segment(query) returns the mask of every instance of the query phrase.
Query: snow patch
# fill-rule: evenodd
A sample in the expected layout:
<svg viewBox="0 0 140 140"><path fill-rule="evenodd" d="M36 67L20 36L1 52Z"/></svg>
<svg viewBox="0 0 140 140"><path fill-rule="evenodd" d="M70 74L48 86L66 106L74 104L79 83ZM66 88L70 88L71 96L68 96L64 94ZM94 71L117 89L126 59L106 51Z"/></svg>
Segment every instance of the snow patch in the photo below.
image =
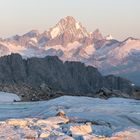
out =
<svg viewBox="0 0 140 140"><path fill-rule="evenodd" d="M72 43L70 43L65 47L61 46L63 45L49 46L45 46L45 50L53 49L56 50L60 50L64 52L66 53L64 54L70 53L70 50L73 55L73 51L79 47L80 46L82 45L78 42L76 41ZM66 56L67 56L67 55L66 54Z"/></svg>
<svg viewBox="0 0 140 140"><path fill-rule="evenodd" d="M6 42L2 42L1 44L5 46L9 49L9 52L13 53L17 53L22 54L20 53L26 49L25 46L22 46L10 43Z"/></svg>
<svg viewBox="0 0 140 140"><path fill-rule="evenodd" d="M122 44L122 45L115 48L112 53L116 54L113 56L117 56L115 57L120 60L120 59L124 59L123 58L128 56L131 52L132 51L136 50L134 51L140 51L140 41L132 40L131 41L129 40L125 42Z"/></svg>
<svg viewBox="0 0 140 140"><path fill-rule="evenodd" d="M79 23L77 21L75 24L77 30L81 28Z"/></svg>
<svg viewBox="0 0 140 140"><path fill-rule="evenodd" d="M18 98L20 97L16 95L16 94L4 92L0 92L0 103L7 102L20 101L22 99Z"/></svg>
<svg viewBox="0 0 140 140"><path fill-rule="evenodd" d="M73 49L76 49L80 46L82 45L77 41L76 41L72 43L70 43L68 44L65 50L65 51L69 51Z"/></svg>
<svg viewBox="0 0 140 140"><path fill-rule="evenodd" d="M30 40L36 43L38 42L36 38L31 38Z"/></svg>
<svg viewBox="0 0 140 140"><path fill-rule="evenodd" d="M60 50L64 51L66 49L61 45L56 45L54 46L45 46L45 50L53 49L56 50Z"/></svg>
<svg viewBox="0 0 140 140"><path fill-rule="evenodd" d="M92 55L96 50L95 51L94 45L88 45L90 46L86 46L84 50L88 55Z"/></svg>
<svg viewBox="0 0 140 140"><path fill-rule="evenodd" d="M113 38L111 34L107 36L106 35L106 40L113 40Z"/></svg>
<svg viewBox="0 0 140 140"><path fill-rule="evenodd" d="M56 27L52 29L51 33L51 37L54 38L58 36L60 31L61 30L57 27Z"/></svg>

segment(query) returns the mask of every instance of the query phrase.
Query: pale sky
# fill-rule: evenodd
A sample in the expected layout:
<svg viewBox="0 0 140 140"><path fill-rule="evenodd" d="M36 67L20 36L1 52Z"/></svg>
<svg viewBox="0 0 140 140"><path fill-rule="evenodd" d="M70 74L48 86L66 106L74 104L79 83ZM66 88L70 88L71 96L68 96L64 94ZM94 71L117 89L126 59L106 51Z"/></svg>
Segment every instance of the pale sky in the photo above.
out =
<svg viewBox="0 0 140 140"><path fill-rule="evenodd" d="M118 39L122 40L130 36L137 38L140 38L140 0L0 0L0 37L8 37L17 34L21 35L33 29L36 29L42 32L50 27L54 26L61 18L68 16L73 16L85 26L89 31L93 31L97 28L99 28L101 32L105 35L112 34L112 36Z"/></svg>

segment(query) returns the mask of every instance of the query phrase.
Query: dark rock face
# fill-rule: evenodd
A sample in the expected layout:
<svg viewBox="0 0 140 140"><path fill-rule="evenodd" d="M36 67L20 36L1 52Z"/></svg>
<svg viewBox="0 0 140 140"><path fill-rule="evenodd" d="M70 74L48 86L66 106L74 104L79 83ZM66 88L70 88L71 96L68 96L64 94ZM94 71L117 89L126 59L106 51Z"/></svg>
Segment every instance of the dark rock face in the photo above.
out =
<svg viewBox="0 0 140 140"><path fill-rule="evenodd" d="M0 56L3 56L8 54L9 53L9 49L5 46L1 44L0 45Z"/></svg>
<svg viewBox="0 0 140 140"><path fill-rule="evenodd" d="M26 77L26 68L24 64L24 61L20 55L16 54L12 54L12 55L2 57L1 59L0 57L0 83L20 83L25 81Z"/></svg>
<svg viewBox="0 0 140 140"><path fill-rule="evenodd" d="M106 88L102 88L97 92L96 93L94 97L100 98L107 99L111 97L118 97L127 98L131 98L129 97L134 98L132 97L133 95L134 94L130 95L127 93L119 91L121 90L116 90L112 89L110 90Z"/></svg>
<svg viewBox="0 0 140 140"><path fill-rule="evenodd" d="M135 87L133 90L133 94L134 98L140 100L140 87Z"/></svg>
<svg viewBox="0 0 140 140"><path fill-rule="evenodd" d="M36 101L47 100L59 97L64 95L64 94L59 92L57 93L56 93L50 89L47 85L44 86L46 87L42 89L42 87L34 87L24 84L0 84L0 91L6 92L13 93L17 94L21 99L23 101Z"/></svg>
<svg viewBox="0 0 140 140"><path fill-rule="evenodd" d="M49 91L45 89L47 88L51 89L55 92L66 93L66 94L75 95L87 95L94 96L96 92L100 90L103 86L104 87L111 90L118 90L122 92L130 94L132 93L132 89L131 82L122 78L113 76L114 75L107 76L105 77L100 74L96 68L89 66L85 66L83 63L79 62L66 62L64 63L55 56L48 56L44 58L30 58L26 60L22 58L19 54L10 54L12 55L1 57L0 60L0 83L1 85L6 84L11 84L26 85L44 92L44 95L46 90L49 94Z"/></svg>

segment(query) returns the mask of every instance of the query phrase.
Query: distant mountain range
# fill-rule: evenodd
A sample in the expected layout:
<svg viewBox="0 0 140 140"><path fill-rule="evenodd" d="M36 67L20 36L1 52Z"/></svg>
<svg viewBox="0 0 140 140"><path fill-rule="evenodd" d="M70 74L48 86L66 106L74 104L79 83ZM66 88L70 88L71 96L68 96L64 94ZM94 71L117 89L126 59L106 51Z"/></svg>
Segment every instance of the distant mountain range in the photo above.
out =
<svg viewBox="0 0 140 140"><path fill-rule="evenodd" d="M137 39L130 37L123 41L119 41L115 39L110 35L104 37L98 29L93 32L89 32L83 27L81 23L76 21L73 17L69 16L62 19L53 27L46 31L42 33L36 30L33 30L21 36L17 35L6 39L0 39L0 56L7 55L13 53L17 53L21 54L24 58L31 57L44 57L48 55L53 56L58 56L61 60L66 61L80 61L86 64L86 65L90 65L98 68L102 74L112 74L119 75L133 81L135 84L140 85L140 39Z"/></svg>

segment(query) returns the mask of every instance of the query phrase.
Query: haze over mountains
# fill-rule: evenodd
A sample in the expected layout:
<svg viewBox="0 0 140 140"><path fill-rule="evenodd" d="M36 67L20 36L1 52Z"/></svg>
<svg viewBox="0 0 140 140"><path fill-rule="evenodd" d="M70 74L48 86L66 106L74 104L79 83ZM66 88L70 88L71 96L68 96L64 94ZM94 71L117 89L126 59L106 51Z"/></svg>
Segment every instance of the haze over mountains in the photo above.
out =
<svg viewBox="0 0 140 140"><path fill-rule="evenodd" d="M10 38L4 39L0 39L0 56L7 55L13 53L17 53L21 54L24 58L29 57L44 57L48 55L54 56L58 56L61 60L66 61L79 61L83 62L87 65L91 65L98 68L103 74L113 74L120 75L126 77L131 80L136 84L140 85L140 39L137 39L130 37L123 41L119 41L115 39L110 35L104 37L98 29L93 32L88 32L85 27L83 27L81 23L76 21L73 17L69 16L62 19L53 27L48 30L43 32L44 33L40 33L36 30L33 30L21 36L17 35Z"/></svg>

